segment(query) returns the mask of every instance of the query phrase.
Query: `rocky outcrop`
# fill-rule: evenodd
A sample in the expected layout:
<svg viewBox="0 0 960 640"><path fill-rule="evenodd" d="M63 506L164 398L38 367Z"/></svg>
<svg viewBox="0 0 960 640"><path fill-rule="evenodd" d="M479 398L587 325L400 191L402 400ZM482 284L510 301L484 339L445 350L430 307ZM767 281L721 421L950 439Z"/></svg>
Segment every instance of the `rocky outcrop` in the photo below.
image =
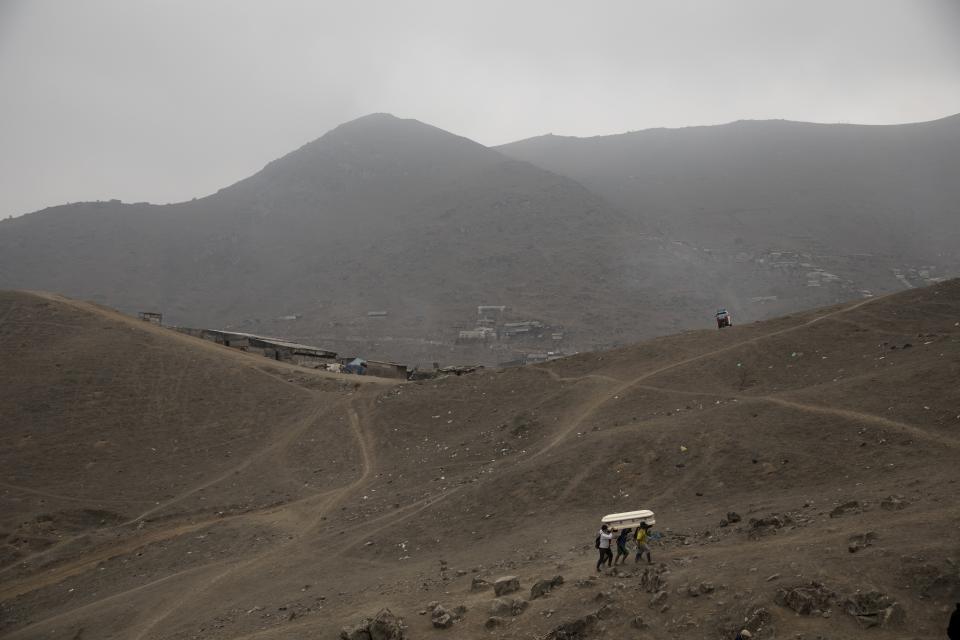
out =
<svg viewBox="0 0 960 640"><path fill-rule="evenodd" d="M793 519L787 514L773 514L759 519L751 519L749 522L748 537L755 539L773 533L782 528L794 523Z"/></svg>
<svg viewBox="0 0 960 640"><path fill-rule="evenodd" d="M550 592L555 588L563 584L564 580L562 576L558 575L550 579L543 579L536 581L531 588L530 599L533 600L548 594Z"/></svg>
<svg viewBox="0 0 960 640"><path fill-rule="evenodd" d="M530 604L523 599L511 597L498 597L491 604L490 612L492 616L499 617L512 616L516 616L522 613Z"/></svg>
<svg viewBox="0 0 960 640"><path fill-rule="evenodd" d="M856 534L848 538L848 551L851 553L855 553L872 545L878 538L878 534L871 531L861 534Z"/></svg>
<svg viewBox="0 0 960 640"><path fill-rule="evenodd" d="M837 594L818 582L812 582L808 584L791 587L783 587L778 590L775 597L775 603L788 608L802 615L812 615L816 613L821 613L829 609L831 605L837 598Z"/></svg>
<svg viewBox="0 0 960 640"><path fill-rule="evenodd" d="M493 585L495 595L498 597L520 590L519 578L516 576L504 576L496 579Z"/></svg>
<svg viewBox="0 0 960 640"><path fill-rule="evenodd" d="M893 598L875 590L864 592L857 592L846 598L841 605L844 611L855 617L860 624L865 627L885 626L902 622L906 616L903 609Z"/></svg>
<svg viewBox="0 0 960 640"><path fill-rule="evenodd" d="M372 618L364 618L359 624L341 629L340 640L406 640L406 636L402 618L396 616L388 609L382 609Z"/></svg>

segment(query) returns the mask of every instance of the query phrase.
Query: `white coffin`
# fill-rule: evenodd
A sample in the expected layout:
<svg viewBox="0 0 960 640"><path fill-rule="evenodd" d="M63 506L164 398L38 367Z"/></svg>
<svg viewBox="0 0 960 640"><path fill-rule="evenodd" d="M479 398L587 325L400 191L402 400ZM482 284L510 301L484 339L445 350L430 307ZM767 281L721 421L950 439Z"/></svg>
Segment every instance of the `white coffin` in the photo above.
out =
<svg viewBox="0 0 960 640"><path fill-rule="evenodd" d="M608 525L609 528L615 530L638 527L641 523L645 523L649 525L655 524L656 520L653 512L648 510L633 511L606 515L602 518L601 522Z"/></svg>

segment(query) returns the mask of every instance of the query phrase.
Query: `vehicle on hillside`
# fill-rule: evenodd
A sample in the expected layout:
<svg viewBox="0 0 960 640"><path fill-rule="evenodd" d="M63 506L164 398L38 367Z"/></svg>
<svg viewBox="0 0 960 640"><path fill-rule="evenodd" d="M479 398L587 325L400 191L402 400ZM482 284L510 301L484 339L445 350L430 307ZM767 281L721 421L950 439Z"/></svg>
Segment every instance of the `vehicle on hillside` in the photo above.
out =
<svg viewBox="0 0 960 640"><path fill-rule="evenodd" d="M721 329L725 327L730 327L732 324L732 318L726 309L719 309L715 315L716 320L718 329Z"/></svg>

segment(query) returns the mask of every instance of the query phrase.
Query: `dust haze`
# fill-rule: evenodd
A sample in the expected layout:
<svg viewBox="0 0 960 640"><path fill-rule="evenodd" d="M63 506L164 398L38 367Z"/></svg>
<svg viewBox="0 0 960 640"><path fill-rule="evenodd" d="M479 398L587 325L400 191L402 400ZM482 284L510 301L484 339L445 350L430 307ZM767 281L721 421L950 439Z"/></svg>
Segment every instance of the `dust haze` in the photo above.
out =
<svg viewBox="0 0 960 640"><path fill-rule="evenodd" d="M117 638L156 640L658 639L715 640L941 637L960 637L957 482L960 423L960 4L944 1L523 2L64 2L0 0L0 636L9 640Z"/></svg>
<svg viewBox="0 0 960 640"><path fill-rule="evenodd" d="M0 126L0 218L67 202L116 198L162 204L203 196L258 171L263 165L341 123L376 111L416 118L491 146L545 133L584 136L650 128L722 123L742 119L782 118L805 121L885 124L931 120L960 110L960 8L952 0L808 2L599 2L388 2L344 3L289 1L268 4L235 1L139 3L97 0L66 4L49 0L6 0L0 4L0 91L4 116Z"/></svg>

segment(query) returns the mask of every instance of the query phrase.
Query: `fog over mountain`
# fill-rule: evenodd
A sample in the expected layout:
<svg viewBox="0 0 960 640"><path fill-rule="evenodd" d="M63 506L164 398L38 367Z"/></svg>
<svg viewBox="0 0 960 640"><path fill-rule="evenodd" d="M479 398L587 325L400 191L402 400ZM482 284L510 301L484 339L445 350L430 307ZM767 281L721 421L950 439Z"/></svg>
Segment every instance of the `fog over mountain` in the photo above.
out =
<svg viewBox="0 0 960 640"><path fill-rule="evenodd" d="M960 114L933 122L885 126L830 125L777 121L743 121L721 126L647 130L618 135L587 138L543 136L498 147L502 152L575 179L664 234L720 249L740 248L754 251L774 247L822 252L882 254L891 258L954 264L960 235L960 186L955 175L960 163Z"/></svg>
<svg viewBox="0 0 960 640"><path fill-rule="evenodd" d="M601 347L708 324L715 307L728 306L740 322L927 282L956 271L957 201L946 168L958 166L958 117L920 125L889 127L821 126L787 122L752 122L678 130L658 130L583 140L548 136L492 149L420 122L377 113L348 123L266 166L262 171L209 197L174 205L124 204L117 201L63 205L0 223L0 287L52 290L127 310L161 310L169 323L280 335L318 344L341 352L425 364L436 361L495 364ZM505 305L503 321L534 322L534 330L520 337L464 342L458 332L476 327L478 305Z"/></svg>

